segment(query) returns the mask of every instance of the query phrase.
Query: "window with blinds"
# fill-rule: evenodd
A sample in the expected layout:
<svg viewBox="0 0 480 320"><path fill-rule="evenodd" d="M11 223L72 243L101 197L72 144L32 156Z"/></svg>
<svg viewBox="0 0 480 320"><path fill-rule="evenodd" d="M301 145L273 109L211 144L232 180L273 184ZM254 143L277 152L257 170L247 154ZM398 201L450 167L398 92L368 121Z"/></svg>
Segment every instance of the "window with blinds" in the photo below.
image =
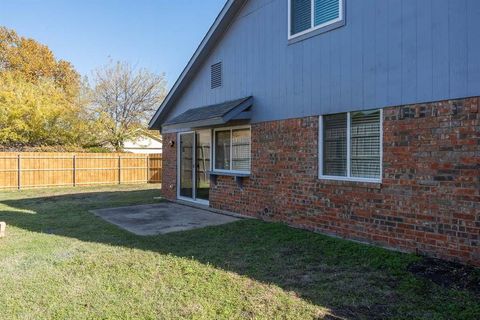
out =
<svg viewBox="0 0 480 320"><path fill-rule="evenodd" d="M343 0L289 0L289 7L290 15L289 13L290 25L289 36L290 38L310 32L343 20Z"/></svg>
<svg viewBox="0 0 480 320"><path fill-rule="evenodd" d="M242 172L250 172L251 160L251 131L249 127L243 127L239 128L215 129L214 140L214 160L215 170L221 171Z"/></svg>
<svg viewBox="0 0 480 320"><path fill-rule="evenodd" d="M377 110L372 112L359 112L351 113L351 155L350 159L351 167L351 177L372 178L380 178L380 153L381 149L380 144L380 111Z"/></svg>
<svg viewBox="0 0 480 320"><path fill-rule="evenodd" d="M312 0L291 0L291 35L293 35L302 32L311 28L311 18Z"/></svg>
<svg viewBox="0 0 480 320"><path fill-rule="evenodd" d="M381 180L381 161L382 145L381 131L382 121L381 110L372 110L321 116L321 122L320 135L322 147L320 157L321 164L320 169L320 177L325 178L376 181Z"/></svg>
<svg viewBox="0 0 480 320"><path fill-rule="evenodd" d="M335 176L347 176L347 114L337 114L323 117L323 138L324 136L323 149L324 158L323 165L323 171L324 175Z"/></svg>

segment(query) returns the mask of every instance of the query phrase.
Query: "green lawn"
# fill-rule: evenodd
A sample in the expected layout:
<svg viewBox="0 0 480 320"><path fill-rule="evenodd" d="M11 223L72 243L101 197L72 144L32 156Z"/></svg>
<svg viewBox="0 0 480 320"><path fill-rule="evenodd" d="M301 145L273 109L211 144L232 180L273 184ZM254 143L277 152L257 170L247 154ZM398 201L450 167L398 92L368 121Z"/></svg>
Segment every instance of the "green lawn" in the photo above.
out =
<svg viewBox="0 0 480 320"><path fill-rule="evenodd" d="M0 241L0 319L178 319L286 319L337 318L358 319L480 319L480 298L469 292L444 289L427 280L417 278L406 271L407 264L420 258L290 228L283 225L246 220L227 225L155 237L141 237L133 235L103 221L89 213L89 209L153 203L160 192L152 186L107 187L0 192L0 220L8 223L8 236Z"/></svg>

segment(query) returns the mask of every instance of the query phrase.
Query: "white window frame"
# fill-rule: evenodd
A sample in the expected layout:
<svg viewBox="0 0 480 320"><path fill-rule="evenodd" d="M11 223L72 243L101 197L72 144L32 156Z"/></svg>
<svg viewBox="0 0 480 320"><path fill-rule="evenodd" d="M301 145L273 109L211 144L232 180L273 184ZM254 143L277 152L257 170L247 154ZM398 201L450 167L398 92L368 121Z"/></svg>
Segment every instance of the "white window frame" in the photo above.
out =
<svg viewBox="0 0 480 320"><path fill-rule="evenodd" d="M323 115L319 117L319 147L318 151L319 179L329 180L346 181L362 182L373 183L381 183L383 176L383 109L378 109L380 112L380 168L380 178L370 178L352 177L351 174L351 112L345 112L347 115L347 176L337 176L323 175L323 146L324 142L323 137L323 124L324 122Z"/></svg>
<svg viewBox="0 0 480 320"><path fill-rule="evenodd" d="M311 27L301 32L292 35L291 30L291 1L293 0L288 0L288 40L296 38L309 33L316 30L324 28L335 23L343 21L344 17L344 0L339 0L339 18L329 21L317 26L314 25L315 13L315 0L311 0Z"/></svg>
<svg viewBox="0 0 480 320"><path fill-rule="evenodd" d="M213 158L212 164L213 172L223 173L242 174L251 174L251 126L247 125L248 126L243 126L237 126L229 127L215 128L213 131L213 138L212 136L213 146L212 151L213 155L212 160ZM250 129L250 167L248 171L235 170L229 169L230 170L222 169L216 169L216 131L230 131L230 167L232 167L233 161L232 162L233 156L233 152L232 143L233 131L239 129Z"/></svg>

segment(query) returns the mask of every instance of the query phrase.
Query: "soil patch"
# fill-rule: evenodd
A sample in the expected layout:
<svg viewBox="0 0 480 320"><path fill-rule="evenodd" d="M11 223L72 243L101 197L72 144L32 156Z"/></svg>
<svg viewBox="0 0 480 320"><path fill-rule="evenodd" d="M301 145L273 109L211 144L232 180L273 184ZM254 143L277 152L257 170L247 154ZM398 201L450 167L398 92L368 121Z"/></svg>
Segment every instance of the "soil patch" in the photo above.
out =
<svg viewBox="0 0 480 320"><path fill-rule="evenodd" d="M424 258L421 260L413 263L407 268L410 272L418 276L428 279L445 288L470 291L480 296L480 269L458 263L438 259L428 258Z"/></svg>

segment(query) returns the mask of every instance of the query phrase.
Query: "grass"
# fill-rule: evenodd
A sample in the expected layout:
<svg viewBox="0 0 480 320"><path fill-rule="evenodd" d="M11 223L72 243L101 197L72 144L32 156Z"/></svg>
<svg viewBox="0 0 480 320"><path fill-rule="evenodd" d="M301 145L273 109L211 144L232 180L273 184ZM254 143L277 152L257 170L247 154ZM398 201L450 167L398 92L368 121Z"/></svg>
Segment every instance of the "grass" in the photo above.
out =
<svg viewBox="0 0 480 320"><path fill-rule="evenodd" d="M116 186L91 188L38 190L0 193L0 220L8 223L8 236L0 241L0 302L2 319L236 319L339 319L480 319L480 298L468 292L445 289L427 280L417 278L406 271L407 265L419 257L332 238L275 224L252 220L243 220L232 224L154 237L138 237L111 225L89 213L89 209L152 203L160 191L150 186Z"/></svg>

